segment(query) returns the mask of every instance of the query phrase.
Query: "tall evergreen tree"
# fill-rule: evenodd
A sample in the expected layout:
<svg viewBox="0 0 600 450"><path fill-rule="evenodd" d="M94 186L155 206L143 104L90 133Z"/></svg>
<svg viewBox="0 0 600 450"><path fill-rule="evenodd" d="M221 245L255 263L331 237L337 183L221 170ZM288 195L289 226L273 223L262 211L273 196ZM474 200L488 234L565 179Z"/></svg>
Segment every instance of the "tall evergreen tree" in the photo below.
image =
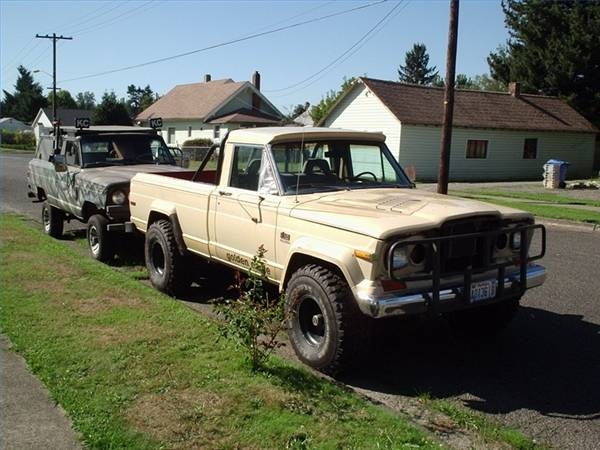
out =
<svg viewBox="0 0 600 450"><path fill-rule="evenodd" d="M128 86L127 91L128 98L127 101L127 105L130 115L134 117L147 108L159 98L153 91L148 84L144 89L133 84Z"/></svg>
<svg viewBox="0 0 600 450"><path fill-rule="evenodd" d="M92 121L94 125L133 125L128 113L127 107L123 98L119 101L114 92L104 92L101 103L98 105L94 111Z"/></svg>
<svg viewBox="0 0 600 450"><path fill-rule="evenodd" d="M23 66L18 67L19 76L16 82L14 95L3 89L4 97L0 108L2 116L8 117L12 117L26 123L32 122L39 109L48 105L48 101L43 94L43 89L39 84L35 82L31 73Z"/></svg>
<svg viewBox="0 0 600 450"><path fill-rule="evenodd" d="M599 127L600 124L600 0L579 1L575 0L503 0L502 5L505 16L505 22L510 34L510 38L505 45L489 55L488 60L492 77L505 84L514 81L521 82L523 92L539 93L559 96L565 99L576 109Z"/></svg>
<svg viewBox="0 0 600 450"><path fill-rule="evenodd" d="M439 77L435 66L429 68L429 56L425 45L421 43L415 43L412 49L407 52L405 56L405 65L399 65L398 72L399 81L407 83L426 85L430 85Z"/></svg>

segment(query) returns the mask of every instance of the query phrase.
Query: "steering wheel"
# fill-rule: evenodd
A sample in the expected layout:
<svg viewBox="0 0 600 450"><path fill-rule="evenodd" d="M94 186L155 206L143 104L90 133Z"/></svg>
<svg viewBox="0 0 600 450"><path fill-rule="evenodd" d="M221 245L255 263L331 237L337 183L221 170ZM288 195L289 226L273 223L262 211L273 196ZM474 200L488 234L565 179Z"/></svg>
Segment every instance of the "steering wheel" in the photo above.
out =
<svg viewBox="0 0 600 450"><path fill-rule="evenodd" d="M377 177L373 172L368 171L364 171L350 178L350 181L356 181L360 180L362 176L367 175L371 176L372 177L374 182L378 182Z"/></svg>

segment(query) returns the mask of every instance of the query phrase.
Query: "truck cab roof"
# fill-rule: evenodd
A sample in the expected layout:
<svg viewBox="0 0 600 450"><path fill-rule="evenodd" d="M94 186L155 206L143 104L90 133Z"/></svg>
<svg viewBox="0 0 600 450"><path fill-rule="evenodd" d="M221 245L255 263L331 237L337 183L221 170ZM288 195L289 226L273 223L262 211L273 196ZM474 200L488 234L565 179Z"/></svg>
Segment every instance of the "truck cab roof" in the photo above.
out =
<svg viewBox="0 0 600 450"><path fill-rule="evenodd" d="M227 139L229 142L261 144L270 144L279 142L296 141L307 139L332 139L336 140L341 139L346 140L350 139L368 141L381 142L385 142L385 135L382 133L330 128L308 127L263 127L257 128L238 129L231 131Z"/></svg>

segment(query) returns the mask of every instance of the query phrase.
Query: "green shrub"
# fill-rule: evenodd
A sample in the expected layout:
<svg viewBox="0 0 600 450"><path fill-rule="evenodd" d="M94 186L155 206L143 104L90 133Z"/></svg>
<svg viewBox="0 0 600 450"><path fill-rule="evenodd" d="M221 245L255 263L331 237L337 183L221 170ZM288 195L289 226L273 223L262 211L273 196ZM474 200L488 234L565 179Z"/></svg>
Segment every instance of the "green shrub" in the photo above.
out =
<svg viewBox="0 0 600 450"><path fill-rule="evenodd" d="M36 143L34 134L30 131L12 131L2 130L0 133L0 142L3 146L11 148L31 149L35 149Z"/></svg>
<svg viewBox="0 0 600 450"><path fill-rule="evenodd" d="M271 300L263 285L267 270L264 257L266 251L261 244L253 259L247 273L248 277L241 285L239 298L234 300L223 300L215 306L216 312L223 320L220 326L221 336L233 339L237 346L246 352L246 360L250 363L252 370L257 370L262 367L271 353L277 348L284 344L278 340L279 334L286 328L285 302L282 296Z"/></svg>
<svg viewBox="0 0 600 450"><path fill-rule="evenodd" d="M197 139L192 139L184 141L182 147L209 147L213 144L213 140L208 138L195 138Z"/></svg>

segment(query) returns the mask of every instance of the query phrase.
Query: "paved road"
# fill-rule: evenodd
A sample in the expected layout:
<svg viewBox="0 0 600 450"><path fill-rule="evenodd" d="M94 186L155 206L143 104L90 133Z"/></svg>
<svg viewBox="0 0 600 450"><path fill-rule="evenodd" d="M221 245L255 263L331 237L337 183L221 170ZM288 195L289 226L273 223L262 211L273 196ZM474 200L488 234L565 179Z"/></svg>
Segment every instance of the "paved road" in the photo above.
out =
<svg viewBox="0 0 600 450"><path fill-rule="evenodd" d="M527 293L522 302L522 310L499 340L492 342L466 342L455 340L443 321L416 329L402 323L389 324L376 342L376 350L363 371L355 373L344 381L388 405L402 409L403 399L414 398L423 393L429 393L435 397L460 402L501 422L521 429L528 435L558 448L571 449L597 449L600 445L600 233L587 227L548 223L548 249L544 262L550 274L545 285ZM27 157L0 154L0 211L20 211L33 218L39 218L40 206L27 200L23 175Z"/></svg>

